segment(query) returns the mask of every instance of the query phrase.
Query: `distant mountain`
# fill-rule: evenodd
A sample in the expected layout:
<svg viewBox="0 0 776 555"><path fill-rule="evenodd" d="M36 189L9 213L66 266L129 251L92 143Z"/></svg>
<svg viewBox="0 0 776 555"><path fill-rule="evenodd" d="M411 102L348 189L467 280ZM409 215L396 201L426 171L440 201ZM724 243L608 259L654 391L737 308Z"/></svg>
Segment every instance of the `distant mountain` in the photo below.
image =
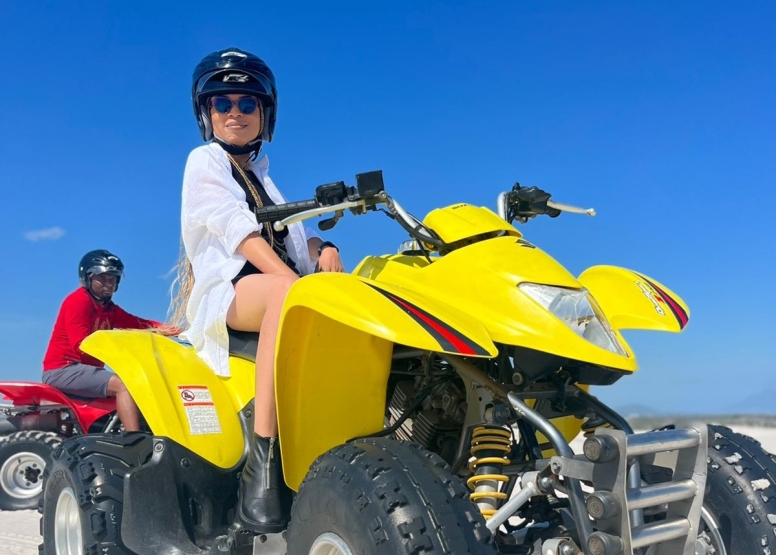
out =
<svg viewBox="0 0 776 555"><path fill-rule="evenodd" d="M622 417L629 418L636 416L654 416L662 414L661 412L649 406L638 404L630 404L618 407L615 409Z"/></svg>
<svg viewBox="0 0 776 555"><path fill-rule="evenodd" d="M739 401L735 401L729 405L721 407L716 412L721 412L731 414L776 414L776 391L770 389L766 389L745 397Z"/></svg>
<svg viewBox="0 0 776 555"><path fill-rule="evenodd" d="M776 389L765 389L739 398L739 392L731 388L727 402L719 402L715 404L705 403L701 405L697 404L694 409L688 410L668 411L637 403L622 405L614 408L618 413L627 418L638 417L646 417L676 415L726 415L730 416L741 415L772 415L776 416Z"/></svg>

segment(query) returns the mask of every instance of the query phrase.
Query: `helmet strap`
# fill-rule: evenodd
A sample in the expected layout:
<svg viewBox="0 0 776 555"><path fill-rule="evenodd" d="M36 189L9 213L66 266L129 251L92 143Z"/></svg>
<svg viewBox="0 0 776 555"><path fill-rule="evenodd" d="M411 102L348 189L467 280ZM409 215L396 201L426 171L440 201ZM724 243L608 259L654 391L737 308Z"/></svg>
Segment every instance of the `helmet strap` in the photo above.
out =
<svg viewBox="0 0 776 555"><path fill-rule="evenodd" d="M237 146L226 142L214 135L212 140L223 148L228 153L232 155L238 155L251 154L251 159L255 159L258 155L262 148L262 139L256 139L243 146Z"/></svg>

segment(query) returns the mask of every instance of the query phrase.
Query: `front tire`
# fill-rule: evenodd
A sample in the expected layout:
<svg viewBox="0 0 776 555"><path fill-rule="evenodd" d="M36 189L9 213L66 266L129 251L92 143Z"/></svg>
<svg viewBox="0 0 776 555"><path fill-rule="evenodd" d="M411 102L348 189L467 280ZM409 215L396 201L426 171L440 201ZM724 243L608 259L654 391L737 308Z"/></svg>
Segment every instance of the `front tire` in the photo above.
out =
<svg viewBox="0 0 776 555"><path fill-rule="evenodd" d="M42 494L43 484L43 475L46 465L50 462L52 453L62 442L63 438L54 432L34 431L20 431L2 437L0 441L0 510L22 510L35 509Z"/></svg>
<svg viewBox="0 0 776 555"><path fill-rule="evenodd" d="M709 425L708 471L698 546L709 555L758 555L776 552L776 461L772 455L763 450L759 442L721 426Z"/></svg>
<svg viewBox="0 0 776 555"><path fill-rule="evenodd" d="M113 555L132 554L124 545L121 538L121 527L123 507L123 479L126 472L148 460L152 453L152 441L149 435L133 433L127 435L95 434L74 438L67 441L54 453L52 462L46 470L44 480L41 527L43 542L40 551L41 555L81 555L85 553L104 553Z"/></svg>
<svg viewBox="0 0 776 555"><path fill-rule="evenodd" d="M287 535L288 553L315 555L385 555L422 553L443 555L476 554L496 554L483 516L468 499L468 491L459 478L453 476L441 458L417 445L381 438L371 438L356 441L334 448L315 461L302 485L292 508L292 515Z"/></svg>

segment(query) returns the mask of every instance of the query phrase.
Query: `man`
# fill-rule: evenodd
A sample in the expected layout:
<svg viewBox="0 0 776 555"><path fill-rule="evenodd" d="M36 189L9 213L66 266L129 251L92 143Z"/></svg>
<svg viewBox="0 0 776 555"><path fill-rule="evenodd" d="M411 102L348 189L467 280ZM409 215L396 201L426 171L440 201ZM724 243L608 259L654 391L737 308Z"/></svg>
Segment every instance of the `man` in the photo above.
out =
<svg viewBox="0 0 776 555"><path fill-rule="evenodd" d="M60 308L44 360L42 381L69 395L91 398L116 397L117 412L125 431L139 431L139 410L121 379L115 374L105 369L103 362L81 351L80 343L94 331L118 328L129 329L144 329L164 326L158 322L140 318L126 312L112 301L112 296L117 290L125 267L118 257L106 250L89 251L81 260L78 271L81 287L66 297Z"/></svg>

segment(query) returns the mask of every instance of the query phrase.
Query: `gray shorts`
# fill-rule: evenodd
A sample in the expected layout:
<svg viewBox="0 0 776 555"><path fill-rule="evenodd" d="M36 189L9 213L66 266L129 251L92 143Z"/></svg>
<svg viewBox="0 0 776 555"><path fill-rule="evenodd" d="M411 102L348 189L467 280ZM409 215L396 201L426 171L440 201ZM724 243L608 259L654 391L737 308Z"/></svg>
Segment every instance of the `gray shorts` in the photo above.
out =
<svg viewBox="0 0 776 555"><path fill-rule="evenodd" d="M74 363L60 369L42 372L42 383L55 387L67 395L88 398L103 398L107 397L108 382L114 373L105 369L81 363Z"/></svg>

